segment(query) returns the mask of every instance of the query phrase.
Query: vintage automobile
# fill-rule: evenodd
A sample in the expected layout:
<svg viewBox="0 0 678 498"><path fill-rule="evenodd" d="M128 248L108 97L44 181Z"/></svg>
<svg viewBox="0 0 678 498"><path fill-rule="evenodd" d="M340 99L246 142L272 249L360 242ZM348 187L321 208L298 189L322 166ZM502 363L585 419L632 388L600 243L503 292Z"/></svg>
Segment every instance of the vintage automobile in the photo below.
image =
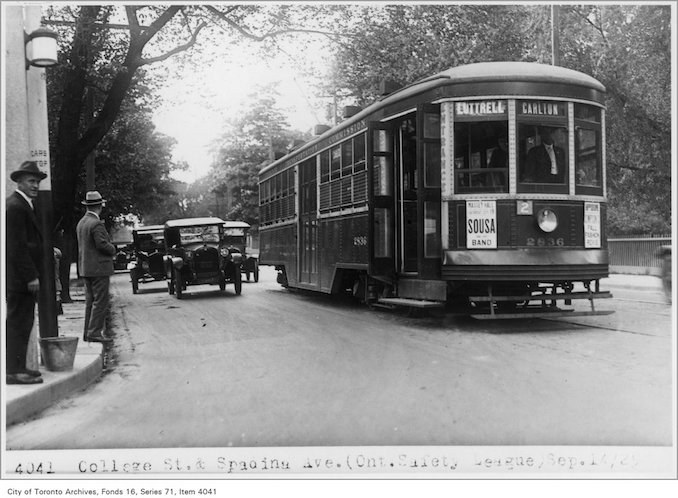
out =
<svg viewBox="0 0 678 498"><path fill-rule="evenodd" d="M243 256L242 267L242 271L249 282L252 274L255 283L259 281L259 268L258 257L252 254L248 255L246 250L247 242L247 233L251 227L248 223L241 221L226 221L224 224L224 240L227 245L239 249Z"/></svg>
<svg viewBox="0 0 678 498"><path fill-rule="evenodd" d="M149 225L147 226L141 226L133 230L132 234L133 238L133 259L128 265L133 293L138 294L139 283L146 283L154 281L163 281L166 277L163 258L165 253L164 240L164 225Z"/></svg>
<svg viewBox="0 0 678 498"><path fill-rule="evenodd" d="M215 284L223 291L228 283L233 283L237 295L241 294L242 286L241 268L242 256L240 249L229 245L223 240L224 230L224 220L214 217L172 219L165 223L164 231L166 254L164 258L169 294L176 294L177 299L182 299L184 290L190 285Z"/></svg>
<svg viewBox="0 0 678 498"><path fill-rule="evenodd" d="M128 269L128 265L132 258L132 251L131 244L116 244L116 254L114 258L114 270L124 270Z"/></svg>

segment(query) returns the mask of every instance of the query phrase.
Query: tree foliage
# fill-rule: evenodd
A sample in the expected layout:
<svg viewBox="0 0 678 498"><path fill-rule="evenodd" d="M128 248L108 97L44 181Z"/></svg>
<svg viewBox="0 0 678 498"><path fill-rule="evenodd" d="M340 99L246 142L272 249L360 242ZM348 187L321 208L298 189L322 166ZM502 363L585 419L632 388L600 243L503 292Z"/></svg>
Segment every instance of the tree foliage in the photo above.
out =
<svg viewBox="0 0 678 498"><path fill-rule="evenodd" d="M212 183L211 192L225 194L232 197L224 214L225 218L245 221L253 225L258 225L258 175L260 170L274 159L276 152L289 150L296 140L310 139L301 132L290 129L285 113L278 103L279 96L273 84L255 89L245 103L240 115L228 123L228 127L215 144L216 157L210 173Z"/></svg>

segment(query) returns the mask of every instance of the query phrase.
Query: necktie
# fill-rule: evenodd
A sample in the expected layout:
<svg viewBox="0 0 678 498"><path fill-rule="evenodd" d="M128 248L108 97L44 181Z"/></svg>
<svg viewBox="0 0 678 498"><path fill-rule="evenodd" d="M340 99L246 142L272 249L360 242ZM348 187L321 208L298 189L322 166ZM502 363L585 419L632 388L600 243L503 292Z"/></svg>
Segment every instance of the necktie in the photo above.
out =
<svg viewBox="0 0 678 498"><path fill-rule="evenodd" d="M553 145L545 145L546 149L551 161L551 174L555 176L558 172L557 164L555 154L553 149Z"/></svg>

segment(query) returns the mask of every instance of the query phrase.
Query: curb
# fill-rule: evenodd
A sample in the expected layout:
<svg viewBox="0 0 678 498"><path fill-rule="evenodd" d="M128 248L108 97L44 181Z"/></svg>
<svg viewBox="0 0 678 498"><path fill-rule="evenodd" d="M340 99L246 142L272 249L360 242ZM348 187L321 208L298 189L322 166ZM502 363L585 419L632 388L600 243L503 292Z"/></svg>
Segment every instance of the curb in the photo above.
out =
<svg viewBox="0 0 678 498"><path fill-rule="evenodd" d="M103 370L103 358L101 354L89 354L75 359L73 370L68 372L44 372L45 383L7 402L6 407L6 422L7 426L23 421L48 408L74 392L86 387L97 379ZM51 375L59 378L51 380L47 378Z"/></svg>

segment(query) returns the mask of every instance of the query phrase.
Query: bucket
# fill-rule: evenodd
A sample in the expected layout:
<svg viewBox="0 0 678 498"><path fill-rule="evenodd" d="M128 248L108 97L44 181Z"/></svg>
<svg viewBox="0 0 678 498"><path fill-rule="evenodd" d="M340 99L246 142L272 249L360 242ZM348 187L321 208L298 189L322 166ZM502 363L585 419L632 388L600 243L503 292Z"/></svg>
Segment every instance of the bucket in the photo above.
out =
<svg viewBox="0 0 678 498"><path fill-rule="evenodd" d="M47 370L52 371L67 371L72 370L74 362L76 350L78 342L78 337L50 337L46 338L40 338L40 348L43 361Z"/></svg>

